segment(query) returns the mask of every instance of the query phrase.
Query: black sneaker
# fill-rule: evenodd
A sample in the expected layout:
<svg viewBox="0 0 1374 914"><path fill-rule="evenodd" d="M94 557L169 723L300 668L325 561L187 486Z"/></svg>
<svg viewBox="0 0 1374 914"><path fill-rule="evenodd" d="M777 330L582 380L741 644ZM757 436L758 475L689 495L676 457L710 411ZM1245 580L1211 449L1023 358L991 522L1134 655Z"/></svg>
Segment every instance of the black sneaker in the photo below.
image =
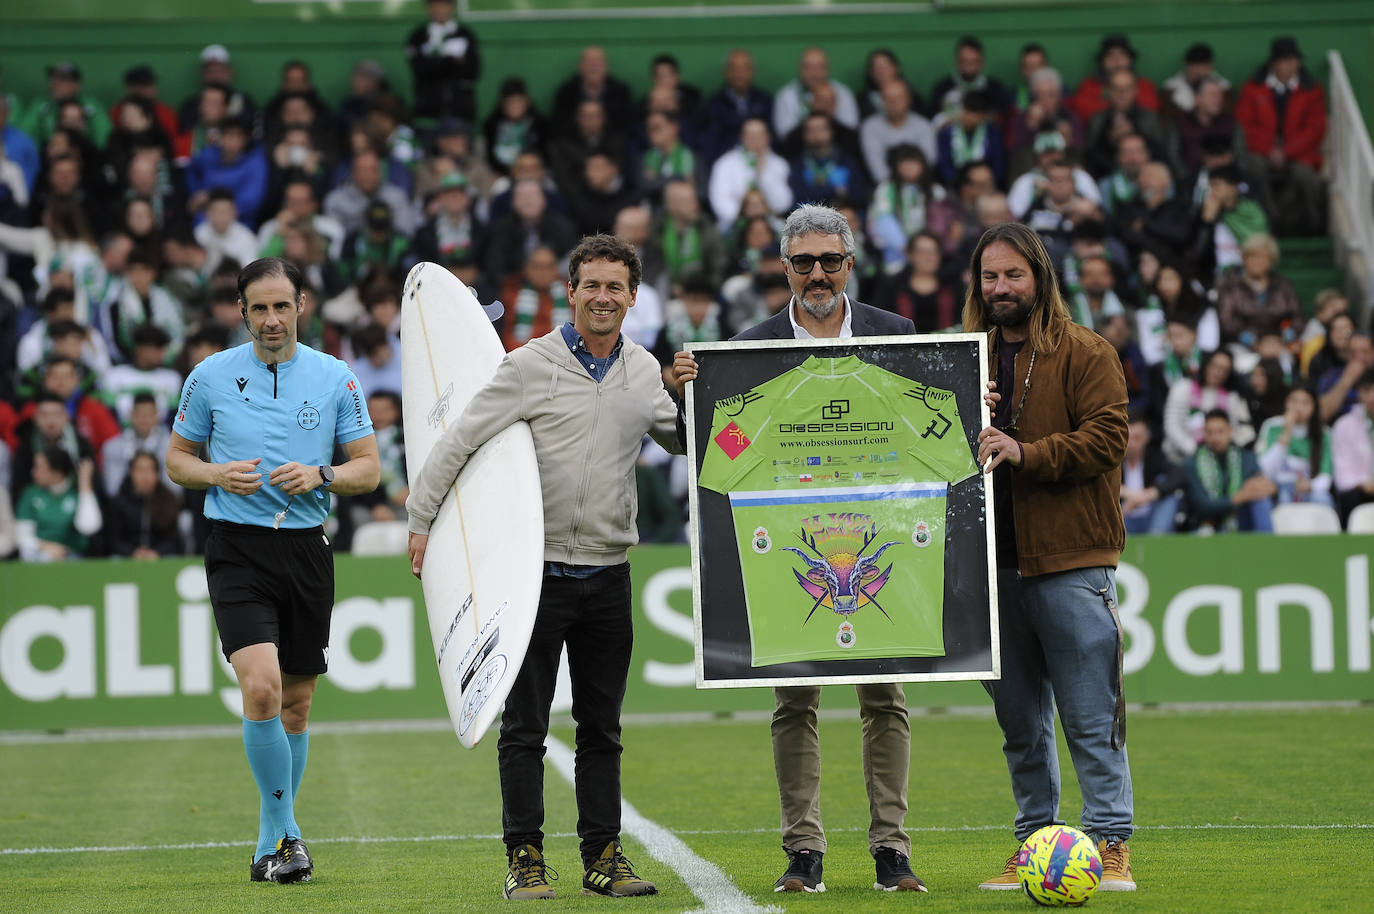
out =
<svg viewBox="0 0 1374 914"><path fill-rule="evenodd" d="M286 837L279 842L276 854L276 861L279 865L275 867L268 866L267 879L283 884L311 881L313 873L313 862L303 841L299 838Z"/></svg>
<svg viewBox="0 0 1374 914"><path fill-rule="evenodd" d="M271 881L270 874L276 867L277 860L275 852L265 855L250 864L250 882L264 882Z"/></svg>
<svg viewBox="0 0 1374 914"><path fill-rule="evenodd" d="M823 852L806 849L792 851L784 848L789 860L788 868L775 884L774 892L793 892L822 893L826 891L822 876L822 864Z"/></svg>
<svg viewBox="0 0 1374 914"><path fill-rule="evenodd" d="M894 848L881 847L875 853L876 878L873 888L884 891L910 891L927 892L925 885L912 871L909 865L909 858Z"/></svg>
<svg viewBox="0 0 1374 914"><path fill-rule="evenodd" d="M540 850L531 845L523 845L512 850L509 855L508 870L503 886L502 895L509 900L549 899L555 897L555 892L549 882L558 878L557 872L547 865Z"/></svg>

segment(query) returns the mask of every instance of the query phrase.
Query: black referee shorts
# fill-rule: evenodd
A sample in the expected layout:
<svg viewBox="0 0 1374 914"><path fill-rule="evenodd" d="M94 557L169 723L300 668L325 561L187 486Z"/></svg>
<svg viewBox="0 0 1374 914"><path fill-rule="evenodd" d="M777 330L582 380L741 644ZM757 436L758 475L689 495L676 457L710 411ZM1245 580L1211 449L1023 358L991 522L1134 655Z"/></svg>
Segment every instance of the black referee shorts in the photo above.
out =
<svg viewBox="0 0 1374 914"><path fill-rule="evenodd" d="M278 646L281 671L296 675L317 675L325 672L334 594L333 554L322 528L276 530L272 528L213 521L205 549L205 564L210 598L225 658L247 645L271 642Z"/></svg>

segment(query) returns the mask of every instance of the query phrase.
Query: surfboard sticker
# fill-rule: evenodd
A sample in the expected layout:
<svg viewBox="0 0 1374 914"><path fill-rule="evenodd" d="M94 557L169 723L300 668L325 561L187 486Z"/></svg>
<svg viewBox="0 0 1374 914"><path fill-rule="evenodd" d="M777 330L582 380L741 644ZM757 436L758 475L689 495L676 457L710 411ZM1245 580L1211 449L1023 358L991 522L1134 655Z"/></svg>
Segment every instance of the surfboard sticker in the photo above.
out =
<svg viewBox="0 0 1374 914"><path fill-rule="evenodd" d="M466 748L477 744L498 715L525 655L537 611L543 564L543 517L538 465L528 424L516 421L473 453L442 503L431 528L421 583L440 681L455 734ZM422 263L411 270L403 292L402 326L403 408L407 465L412 486L429 453L497 369L505 353L489 321L469 289L438 264Z"/></svg>

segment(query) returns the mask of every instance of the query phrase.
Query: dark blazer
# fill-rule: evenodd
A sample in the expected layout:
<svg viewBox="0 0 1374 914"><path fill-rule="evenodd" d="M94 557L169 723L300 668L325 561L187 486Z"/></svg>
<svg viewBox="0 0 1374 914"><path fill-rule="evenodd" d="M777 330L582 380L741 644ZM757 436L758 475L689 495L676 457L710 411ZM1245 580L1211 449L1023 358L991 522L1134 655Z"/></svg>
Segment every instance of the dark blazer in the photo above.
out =
<svg viewBox="0 0 1374 914"><path fill-rule="evenodd" d="M915 326L911 320L850 299L852 313L851 324L854 337L915 334ZM795 339L795 336L789 315L790 303L788 307L762 322L734 336L733 340Z"/></svg>

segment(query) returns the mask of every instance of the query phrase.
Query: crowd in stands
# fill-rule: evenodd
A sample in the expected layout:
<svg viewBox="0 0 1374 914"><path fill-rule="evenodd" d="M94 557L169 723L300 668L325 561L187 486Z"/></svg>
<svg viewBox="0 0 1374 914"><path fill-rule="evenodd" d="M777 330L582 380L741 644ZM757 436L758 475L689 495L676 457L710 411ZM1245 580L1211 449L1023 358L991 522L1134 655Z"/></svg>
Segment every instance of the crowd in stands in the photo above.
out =
<svg viewBox="0 0 1374 914"><path fill-rule="evenodd" d="M781 220L795 204L823 201L848 214L858 245L849 295L911 318L922 333L959 329L970 252L983 228L1013 218L1034 227L1054 255L1073 317L1113 342L1128 380L1132 424L1121 499L1130 531L1268 529L1273 504L1309 500L1348 510L1374 498L1374 348L1338 290L1304 301L1283 273L1278 237L1325 232L1324 95L1291 37L1256 49L1253 74L1218 74L1207 44L1182 48L1180 71L1158 85L1135 70L1136 53L1126 36L1103 37L1092 76L1068 86L1043 45L1025 44L1012 85L991 76L978 39L959 40L949 73L927 88L911 84L894 50L872 50L860 84L843 84L824 49L806 49L790 82L761 87L749 51L730 52L719 88L686 85L671 53L654 58L643 95L636 95L600 47L588 47L545 111L520 77L505 78L492 111L476 110L481 44L447 0L429 0L429 19L405 40L413 81L406 101L376 61L357 62L341 102L331 105L305 60L285 61L276 94L262 102L237 88L230 50L214 44L200 52L200 88L173 108L151 68L131 59L121 99L94 99L76 62L52 64L46 97L0 99L0 551L34 561L85 555L158 556L199 550L203 494L172 486L161 463L185 372L209 354L246 341L234 288L240 266L262 255L284 256L307 277L300 340L348 361L365 388L384 463L380 490L335 505L341 543L359 522L402 518L406 487L400 401L400 286L409 267L422 260L439 262L506 312L496 329L509 350L569 319L565 256L583 233L614 232L638 246L645 276L624 331L667 363L685 343L724 339L785 307L791 296L777 248ZM682 539L687 469L649 444L642 459L640 524L646 542Z"/></svg>

